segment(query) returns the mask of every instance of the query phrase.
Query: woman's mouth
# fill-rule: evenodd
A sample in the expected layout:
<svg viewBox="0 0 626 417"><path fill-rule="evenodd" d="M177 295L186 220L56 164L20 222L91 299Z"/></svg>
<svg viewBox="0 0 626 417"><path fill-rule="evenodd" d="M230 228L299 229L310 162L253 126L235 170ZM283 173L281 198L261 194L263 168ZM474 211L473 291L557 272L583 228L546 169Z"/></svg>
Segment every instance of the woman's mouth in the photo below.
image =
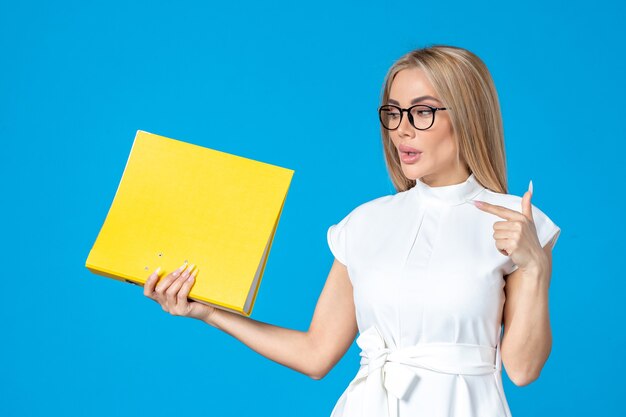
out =
<svg viewBox="0 0 626 417"><path fill-rule="evenodd" d="M412 164L418 161L419 160L422 153L420 152L401 152L401 161L407 164Z"/></svg>

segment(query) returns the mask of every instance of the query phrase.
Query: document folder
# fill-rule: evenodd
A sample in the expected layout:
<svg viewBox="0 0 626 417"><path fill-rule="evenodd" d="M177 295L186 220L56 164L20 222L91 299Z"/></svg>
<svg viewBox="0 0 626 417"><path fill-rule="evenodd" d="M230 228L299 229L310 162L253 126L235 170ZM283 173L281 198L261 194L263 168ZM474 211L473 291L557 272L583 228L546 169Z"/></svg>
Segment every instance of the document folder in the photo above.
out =
<svg viewBox="0 0 626 417"><path fill-rule="evenodd" d="M151 273L160 265L162 278L186 261L197 265L198 273L189 295L190 299L247 316L251 314L294 171L289 169L138 130L118 187L107 215L86 261L86 267L95 274L139 285L143 285Z"/></svg>

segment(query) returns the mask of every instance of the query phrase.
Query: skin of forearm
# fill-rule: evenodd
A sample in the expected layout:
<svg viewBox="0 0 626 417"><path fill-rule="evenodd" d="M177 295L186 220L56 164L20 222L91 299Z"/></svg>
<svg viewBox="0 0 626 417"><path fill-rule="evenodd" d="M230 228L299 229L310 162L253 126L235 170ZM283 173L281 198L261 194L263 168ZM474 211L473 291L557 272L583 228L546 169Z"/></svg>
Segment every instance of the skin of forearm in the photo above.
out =
<svg viewBox="0 0 626 417"><path fill-rule="evenodd" d="M509 359L507 373L510 369L514 373L521 376L522 386L537 379L549 356L552 345L552 339L549 316L549 307L548 294L550 274L544 269L537 269L524 273L520 290L520 295L514 316L511 320L510 326L502 343L502 350L506 349L509 358L514 358L513 364Z"/></svg>
<svg viewBox="0 0 626 417"><path fill-rule="evenodd" d="M317 361L309 333L277 326L259 321L228 311L216 309L204 322L234 337L256 352L275 362L283 365L314 379L319 379Z"/></svg>

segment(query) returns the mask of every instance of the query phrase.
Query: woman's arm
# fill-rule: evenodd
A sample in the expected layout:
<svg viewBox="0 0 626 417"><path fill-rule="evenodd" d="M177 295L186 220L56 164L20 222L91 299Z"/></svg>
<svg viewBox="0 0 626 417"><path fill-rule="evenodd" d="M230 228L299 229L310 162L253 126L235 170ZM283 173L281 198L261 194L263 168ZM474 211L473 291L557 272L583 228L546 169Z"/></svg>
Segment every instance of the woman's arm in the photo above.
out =
<svg viewBox="0 0 626 417"><path fill-rule="evenodd" d="M255 351L272 360L309 376L314 379L320 379L325 376L347 351L355 337L357 332L352 289L346 266L335 260L329 274L325 285L318 300L310 327L306 332L289 329L261 322L227 311L216 309L205 321L238 339Z"/></svg>
<svg viewBox="0 0 626 417"><path fill-rule="evenodd" d="M507 276L505 288L506 299L503 312L504 332L501 348L502 359L509 377L516 385L521 386L529 384L538 378L543 367L549 356L552 345L552 337L549 318L548 291L550 283L552 264L552 255L550 243L543 248L545 256L535 269L524 271L521 267Z"/></svg>
<svg viewBox="0 0 626 417"><path fill-rule="evenodd" d="M353 297L353 291L346 267L335 259L328 276L325 285L318 299L312 320L307 331L294 330L262 322L224 310L214 308L206 309L205 313L196 317L236 338L256 352L276 362L316 379L321 379L328 373L347 351L357 334L357 328ZM187 277L174 278L165 286L157 289L162 296L152 292L147 281L145 294L163 305L166 301L169 285L176 290L168 292L173 300L186 300L191 285L175 285L178 280L185 281ZM181 307L178 311L185 311L193 309Z"/></svg>

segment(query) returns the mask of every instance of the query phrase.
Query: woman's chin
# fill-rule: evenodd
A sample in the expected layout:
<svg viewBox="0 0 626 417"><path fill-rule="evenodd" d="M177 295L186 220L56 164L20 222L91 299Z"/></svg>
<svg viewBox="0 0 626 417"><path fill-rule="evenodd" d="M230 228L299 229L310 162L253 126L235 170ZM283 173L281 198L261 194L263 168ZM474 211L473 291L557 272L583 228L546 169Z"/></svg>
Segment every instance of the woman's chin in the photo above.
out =
<svg viewBox="0 0 626 417"><path fill-rule="evenodd" d="M425 170L419 169L415 169L417 168L404 166L402 167L404 175L407 179L414 180L423 176L423 171Z"/></svg>

